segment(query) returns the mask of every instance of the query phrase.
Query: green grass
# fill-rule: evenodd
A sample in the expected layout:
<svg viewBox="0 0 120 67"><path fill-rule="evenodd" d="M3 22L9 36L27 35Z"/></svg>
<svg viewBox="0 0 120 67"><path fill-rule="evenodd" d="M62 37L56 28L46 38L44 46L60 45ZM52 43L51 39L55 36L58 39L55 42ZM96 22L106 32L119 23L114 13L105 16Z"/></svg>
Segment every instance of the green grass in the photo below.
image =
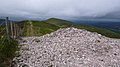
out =
<svg viewBox="0 0 120 67"><path fill-rule="evenodd" d="M53 18L43 21L25 21L17 23L18 24L20 25L18 26L23 25L24 27L24 32L22 36L39 36L47 34L57 30L57 29L62 28L73 27L81 29L84 29L92 32L96 32L105 36L113 38L120 38L120 34L113 31L107 29L101 28L96 27L87 25L76 24L69 21L59 19ZM32 22L33 28L32 26L33 32L32 30L33 34L32 35L28 34L32 31L28 28L30 28L30 23L28 22Z"/></svg>
<svg viewBox="0 0 120 67"><path fill-rule="evenodd" d="M87 30L92 32L96 32L105 36L112 38L120 38L120 34L107 29L95 27L93 26L81 25L78 25L74 26L74 27Z"/></svg>
<svg viewBox="0 0 120 67"><path fill-rule="evenodd" d="M18 45L17 41L16 41L12 39L10 39L10 43L9 44L7 39L3 40L5 41L1 41L4 43L0 44L0 67L8 67L10 65L11 61L15 56L15 51L19 50L18 49Z"/></svg>
<svg viewBox="0 0 120 67"><path fill-rule="evenodd" d="M29 36L41 36L45 34L51 33L51 32L55 31L61 27L58 27L58 26L51 24L47 23L43 21L31 21L33 26L32 29L34 30L30 31L32 30L29 29L31 25L30 25L29 21L25 21L27 22L22 22L16 23L20 26L24 26L24 30L23 28L24 32L22 36L27 36L28 37ZM29 34L32 32L34 33L31 35Z"/></svg>
<svg viewBox="0 0 120 67"><path fill-rule="evenodd" d="M0 31L2 31L1 35L0 33L0 67L9 67L10 64L12 59L14 58L15 54L15 53L18 49L18 42L14 40L11 38L10 37L10 41L8 44L8 40L5 38L7 38L6 35L6 30L3 31L2 30L5 29L5 26L1 26L3 27L0 27Z"/></svg>
<svg viewBox="0 0 120 67"><path fill-rule="evenodd" d="M49 19L45 22L50 23L56 25L60 27L73 27L81 29L84 29L92 32L96 32L105 36L112 38L120 38L120 34L110 30L103 28L96 27L88 25L76 24L69 21L59 19L53 18ZM57 23L57 21L58 21L58 22Z"/></svg>
<svg viewBox="0 0 120 67"><path fill-rule="evenodd" d="M33 29L35 34L34 35L34 36L38 36L50 33L57 30L58 28L59 30L59 27L51 24L45 23L44 21L40 22L37 22L33 21Z"/></svg>
<svg viewBox="0 0 120 67"><path fill-rule="evenodd" d="M73 23L69 21L59 19L55 18L52 18L47 20L44 22L48 23L61 27L69 27L74 24L75 23Z"/></svg>

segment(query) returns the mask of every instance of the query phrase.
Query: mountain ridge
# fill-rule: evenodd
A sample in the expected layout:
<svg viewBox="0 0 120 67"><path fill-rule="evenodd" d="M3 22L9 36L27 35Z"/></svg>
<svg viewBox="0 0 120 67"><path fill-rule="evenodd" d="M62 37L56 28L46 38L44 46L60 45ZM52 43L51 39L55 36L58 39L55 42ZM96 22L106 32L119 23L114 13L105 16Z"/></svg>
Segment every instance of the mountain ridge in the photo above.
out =
<svg viewBox="0 0 120 67"><path fill-rule="evenodd" d="M34 36L38 36L51 33L51 32L55 31L60 28L75 27L75 28L84 29L92 32L96 32L105 36L107 36L113 38L120 38L120 34L114 32L106 29L92 26L88 25L77 24L66 20L63 20L55 18L52 18L47 20L41 21L35 21L31 20L31 21L33 25L33 29L35 33L33 36L36 35ZM21 25L25 27L24 29L27 31L27 30L29 27L30 26L29 21L22 21L24 22L19 22L17 23L19 27ZM24 31L24 36L30 36L26 34L28 33L26 32Z"/></svg>

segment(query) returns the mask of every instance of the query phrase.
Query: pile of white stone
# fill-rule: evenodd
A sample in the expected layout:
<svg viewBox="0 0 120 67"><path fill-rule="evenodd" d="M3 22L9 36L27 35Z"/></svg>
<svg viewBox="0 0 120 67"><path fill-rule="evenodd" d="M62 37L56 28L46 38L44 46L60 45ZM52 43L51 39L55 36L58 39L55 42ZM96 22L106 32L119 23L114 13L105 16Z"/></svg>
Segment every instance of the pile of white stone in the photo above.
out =
<svg viewBox="0 0 120 67"><path fill-rule="evenodd" d="M20 40L20 47L21 47L19 52L17 52L18 54L13 60L12 66L15 67L120 67L120 40L118 39L116 39L108 38L99 34L92 32L87 31L85 30L74 28L62 28L64 29L60 29L54 32L53 33L38 37L25 37Z"/></svg>

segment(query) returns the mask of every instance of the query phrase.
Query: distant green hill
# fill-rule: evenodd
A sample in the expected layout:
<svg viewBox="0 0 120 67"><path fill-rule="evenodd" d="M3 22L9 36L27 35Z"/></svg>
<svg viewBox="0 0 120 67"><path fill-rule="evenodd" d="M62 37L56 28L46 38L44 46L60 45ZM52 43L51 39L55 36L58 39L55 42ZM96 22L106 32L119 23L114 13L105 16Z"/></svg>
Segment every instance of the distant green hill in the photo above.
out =
<svg viewBox="0 0 120 67"><path fill-rule="evenodd" d="M17 26L23 27L23 31L24 29L22 37L23 36L39 36L50 33L54 31L55 31L61 27L58 27L58 26L48 23L47 23L43 21L22 21L24 22L20 22L16 23L19 25Z"/></svg>
<svg viewBox="0 0 120 67"><path fill-rule="evenodd" d="M105 36L113 38L120 38L120 34L118 33L116 33L107 29L95 27L93 26L84 25L72 23L72 22L64 20L53 18L43 21L31 21L33 20L29 21L24 21L16 23L19 24L17 25L23 27L23 31L24 29L22 37L23 36L39 36L50 33L54 31L55 31L60 28L73 27L81 29L84 29L92 32L96 32Z"/></svg>

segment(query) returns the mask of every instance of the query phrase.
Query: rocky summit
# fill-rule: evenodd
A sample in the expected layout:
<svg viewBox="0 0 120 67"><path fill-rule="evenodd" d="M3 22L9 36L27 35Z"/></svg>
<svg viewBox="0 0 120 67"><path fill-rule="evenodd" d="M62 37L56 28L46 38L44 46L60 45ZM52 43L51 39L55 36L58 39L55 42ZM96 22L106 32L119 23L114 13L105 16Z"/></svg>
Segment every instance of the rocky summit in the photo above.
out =
<svg viewBox="0 0 120 67"><path fill-rule="evenodd" d="M120 67L120 40L118 39L114 39L103 36L100 34L94 32L90 32L86 30L74 28L62 28L50 34L47 34L43 36L37 37L24 37L19 40L20 44L20 51L16 52L17 55L16 56L13 60L12 63L12 67Z"/></svg>

